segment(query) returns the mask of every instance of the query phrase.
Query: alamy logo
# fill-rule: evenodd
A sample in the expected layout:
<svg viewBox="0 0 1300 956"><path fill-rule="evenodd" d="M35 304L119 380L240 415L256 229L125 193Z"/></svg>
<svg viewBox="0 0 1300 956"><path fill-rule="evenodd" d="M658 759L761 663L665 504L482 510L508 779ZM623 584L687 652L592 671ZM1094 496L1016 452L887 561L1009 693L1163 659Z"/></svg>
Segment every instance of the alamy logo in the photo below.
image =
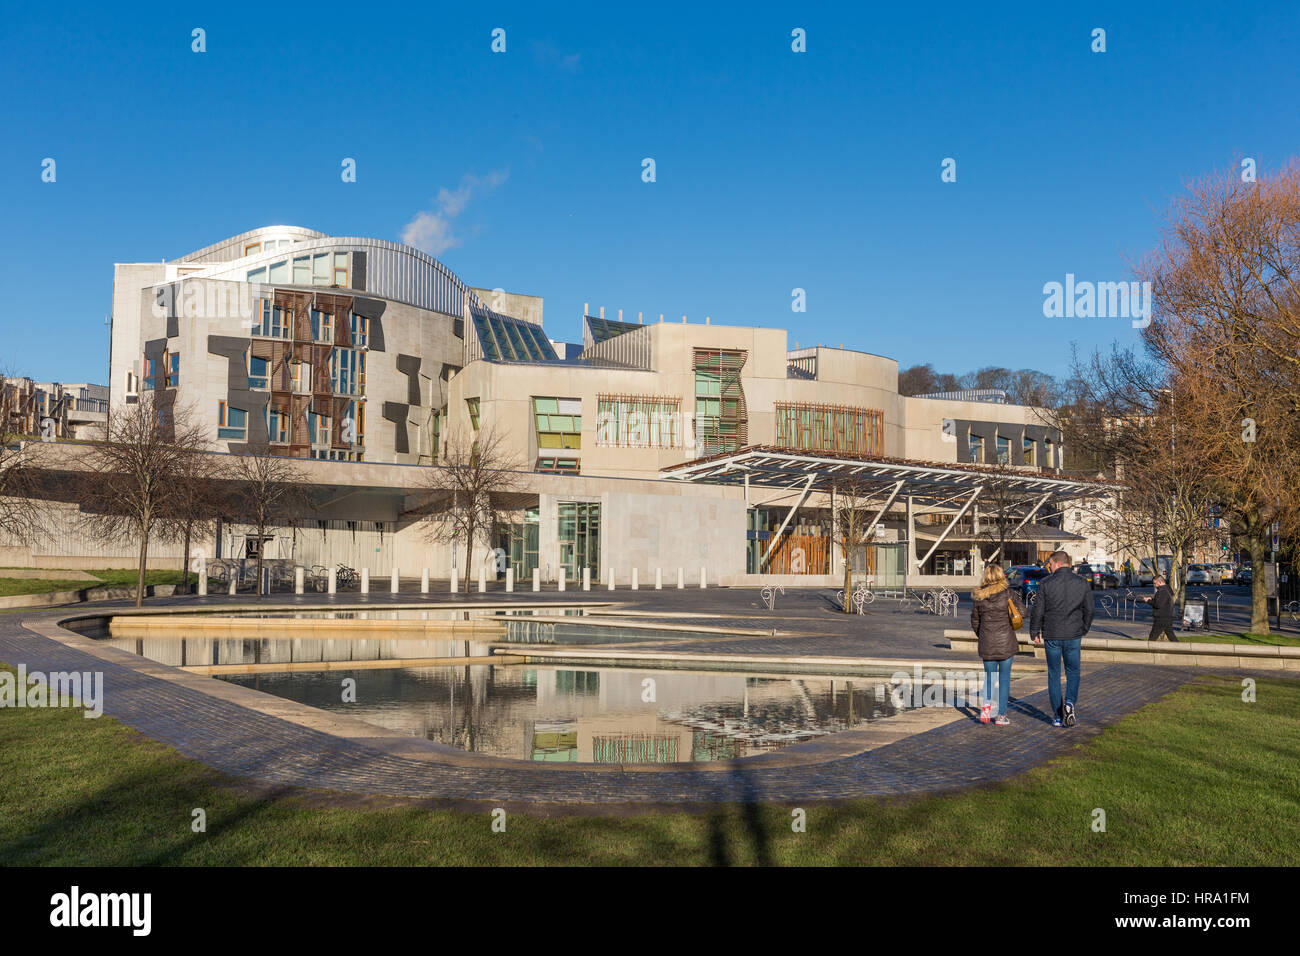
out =
<svg viewBox="0 0 1300 956"><path fill-rule="evenodd" d="M37 671L28 672L25 664L19 664L16 675L8 671L0 671L0 708L85 707L84 716L89 719L101 717L103 712L103 672L52 672L47 674Z"/></svg>
<svg viewBox="0 0 1300 956"><path fill-rule="evenodd" d="M50 925L56 927L130 927L136 937L149 936L151 929L151 893L82 893L75 884L68 893L58 893L51 897Z"/></svg>
<svg viewBox="0 0 1300 956"><path fill-rule="evenodd" d="M1048 318L1132 318L1132 328L1143 329L1151 324L1152 294L1150 281L1106 282L1076 281L1074 274L1067 274L1064 282L1047 282L1043 287L1044 300L1043 315Z"/></svg>

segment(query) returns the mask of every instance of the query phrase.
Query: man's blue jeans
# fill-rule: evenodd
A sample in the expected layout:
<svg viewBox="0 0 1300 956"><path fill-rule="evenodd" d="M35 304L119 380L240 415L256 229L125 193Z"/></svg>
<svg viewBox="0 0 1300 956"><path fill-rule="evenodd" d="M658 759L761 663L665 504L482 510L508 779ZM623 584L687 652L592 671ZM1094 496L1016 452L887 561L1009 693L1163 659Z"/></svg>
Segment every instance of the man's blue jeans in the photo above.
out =
<svg viewBox="0 0 1300 956"><path fill-rule="evenodd" d="M1010 677L1013 658L1009 657L1003 661L987 660L983 662L985 674L984 703L991 703L993 699L993 685L996 680L998 706L992 711L993 716L1008 714L1009 692Z"/></svg>
<svg viewBox="0 0 1300 956"><path fill-rule="evenodd" d="M1080 675L1081 637L1071 640L1058 641L1044 640L1044 647L1047 663L1049 682L1049 696L1054 716L1058 717L1062 716L1062 698L1060 686L1060 675L1062 662L1064 662L1066 681L1065 699L1076 705Z"/></svg>

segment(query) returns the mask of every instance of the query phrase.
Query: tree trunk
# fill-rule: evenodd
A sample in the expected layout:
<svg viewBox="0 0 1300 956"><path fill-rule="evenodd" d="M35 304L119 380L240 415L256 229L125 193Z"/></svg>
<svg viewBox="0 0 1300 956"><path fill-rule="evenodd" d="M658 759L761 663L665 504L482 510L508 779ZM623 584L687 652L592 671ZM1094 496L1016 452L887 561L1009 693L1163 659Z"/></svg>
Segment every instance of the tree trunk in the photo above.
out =
<svg viewBox="0 0 1300 956"><path fill-rule="evenodd" d="M255 595L262 595L263 579L264 545L265 544L264 525L259 523L257 529L258 544L257 551Z"/></svg>
<svg viewBox="0 0 1300 956"><path fill-rule="evenodd" d="M182 590L187 592L188 584L189 562L189 556L191 540L191 523L187 522L185 526L184 542L182 560L182 568L183 572L182 581Z"/></svg>
<svg viewBox="0 0 1300 956"><path fill-rule="evenodd" d="M844 548L844 558L845 562L844 571L844 592L843 613L852 613L852 568L851 553L846 540Z"/></svg>
<svg viewBox="0 0 1300 956"><path fill-rule="evenodd" d="M470 585L471 563L471 559L473 551L473 537L475 529L472 524L467 528L467 533L465 549L465 571L464 592L468 595L471 591Z"/></svg>
<svg viewBox="0 0 1300 956"><path fill-rule="evenodd" d="M137 582L137 592L135 606L142 607L145 590L145 582L148 546L148 531L142 529L141 536Z"/></svg>
<svg viewBox="0 0 1300 956"><path fill-rule="evenodd" d="M1266 555L1263 525L1260 529L1252 531L1247 538L1252 563L1251 614L1250 633L1265 635L1270 633L1269 628L1265 567Z"/></svg>

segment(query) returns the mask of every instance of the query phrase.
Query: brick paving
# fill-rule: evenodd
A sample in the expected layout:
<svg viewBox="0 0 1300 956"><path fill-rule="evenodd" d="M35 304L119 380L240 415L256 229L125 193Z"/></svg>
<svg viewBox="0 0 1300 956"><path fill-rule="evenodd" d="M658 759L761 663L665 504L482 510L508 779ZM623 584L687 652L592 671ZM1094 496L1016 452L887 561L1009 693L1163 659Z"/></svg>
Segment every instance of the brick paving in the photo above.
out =
<svg viewBox="0 0 1300 956"><path fill-rule="evenodd" d="M1182 685L1198 673L1188 669L1122 664L1085 666L1078 728L1063 730L1050 727L1046 690L1013 702L1013 726L997 729L962 719L848 757L836 753L834 735L800 747L804 755L825 751L824 761L782 766L781 752L744 760L724 770L667 766L650 771L584 767L486 766L405 757L367 744L364 739L339 737L262 713L99 657L23 629L19 620L37 614L7 615L0 625L0 660L32 670L102 670L105 675L105 712L137 730L219 770L262 783L387 796L506 804L589 805L650 805L756 801L796 804L870 796L946 791L1006 779L1062 753L1128 713ZM708 592L615 592L615 598L662 612L697 612L697 621L721 621L737 627L777 626L778 636L724 640L713 634L662 642L663 649L761 654L918 655L933 657L942 629L968 620L882 612L858 618L824 612L825 592L787 593L775 612L753 608L754 592L722 589ZM607 593L544 594L544 601L606 600ZM275 603L327 604L323 596L276 595ZM504 598L506 594L470 595L469 604ZM192 600L149 601L149 605L195 606ZM39 615L50 622L70 616L67 610ZM369 604L393 603L392 596L371 594ZM357 603L358 594L342 595L332 603ZM539 597L529 593L513 595L522 603ZM207 599L213 605L230 601L222 596ZM784 629L797 630L807 636L791 637ZM445 603L446 593L429 596Z"/></svg>

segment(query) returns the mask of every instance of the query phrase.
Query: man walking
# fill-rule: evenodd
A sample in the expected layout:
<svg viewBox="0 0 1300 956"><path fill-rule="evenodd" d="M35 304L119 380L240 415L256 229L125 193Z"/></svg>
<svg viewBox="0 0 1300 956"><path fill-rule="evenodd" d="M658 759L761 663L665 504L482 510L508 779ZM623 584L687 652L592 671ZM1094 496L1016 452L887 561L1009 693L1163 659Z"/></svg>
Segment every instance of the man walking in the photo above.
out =
<svg viewBox="0 0 1300 956"><path fill-rule="evenodd" d="M1171 642L1179 642L1172 628L1174 615L1174 601L1172 593L1163 575L1157 575L1154 579L1155 590L1152 596L1138 599L1152 605L1153 613L1152 625L1147 641L1158 641L1163 633Z"/></svg>
<svg viewBox="0 0 1300 956"><path fill-rule="evenodd" d="M1081 648L1081 639L1091 627L1094 611L1093 599L1089 583L1071 570L1069 554L1064 551L1056 551L1049 558L1048 569L1051 573L1041 581L1030 619L1030 636L1034 644L1044 646L1049 678L1049 696L1053 712L1053 727L1074 726L1076 722L1075 706L1079 689ZM1060 683L1062 665L1064 665L1066 685L1063 701Z"/></svg>

